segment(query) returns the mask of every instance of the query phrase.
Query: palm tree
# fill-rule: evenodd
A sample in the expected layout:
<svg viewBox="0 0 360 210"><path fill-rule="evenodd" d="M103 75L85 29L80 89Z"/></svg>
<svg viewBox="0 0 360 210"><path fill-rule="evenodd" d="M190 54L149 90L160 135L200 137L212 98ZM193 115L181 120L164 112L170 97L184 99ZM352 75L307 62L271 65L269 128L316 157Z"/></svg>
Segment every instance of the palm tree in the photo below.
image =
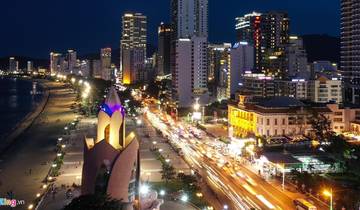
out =
<svg viewBox="0 0 360 210"><path fill-rule="evenodd" d="M162 165L162 170L161 172L163 181L164 179L167 184L169 181L174 179L176 174L174 167L172 165L165 163Z"/></svg>

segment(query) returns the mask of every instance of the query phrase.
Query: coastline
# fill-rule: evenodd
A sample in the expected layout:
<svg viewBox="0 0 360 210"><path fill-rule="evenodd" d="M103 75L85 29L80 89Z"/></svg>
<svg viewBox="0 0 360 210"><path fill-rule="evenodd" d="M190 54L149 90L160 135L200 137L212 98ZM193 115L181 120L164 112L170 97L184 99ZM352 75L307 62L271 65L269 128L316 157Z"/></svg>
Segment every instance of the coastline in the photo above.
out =
<svg viewBox="0 0 360 210"><path fill-rule="evenodd" d="M19 136L27 130L34 122L44 110L48 101L50 96L50 92L49 87L44 83L47 81L41 80L35 80L24 78L17 78L20 79L30 81L37 81L40 86L42 87L44 92L42 97L41 100L36 107L35 107L22 119L7 133L2 136L1 135L2 140L0 146L0 154L5 152Z"/></svg>
<svg viewBox="0 0 360 210"><path fill-rule="evenodd" d="M0 197L8 197L6 192L13 192L15 199L25 201L25 205L16 206L13 210L23 210L28 209L27 206L33 202L37 193L43 193L43 180L47 175L50 167L52 167L52 163L57 154L54 150L56 147L58 137L64 134L64 127L73 121L77 114L71 107L77 98L73 91L64 84L46 80L42 80L42 83L46 85L49 92L48 101L44 102L45 107L38 106L40 114L38 116L34 116L33 120L26 129L22 128L18 136L15 140L11 141L9 146L2 152L0 152Z"/></svg>

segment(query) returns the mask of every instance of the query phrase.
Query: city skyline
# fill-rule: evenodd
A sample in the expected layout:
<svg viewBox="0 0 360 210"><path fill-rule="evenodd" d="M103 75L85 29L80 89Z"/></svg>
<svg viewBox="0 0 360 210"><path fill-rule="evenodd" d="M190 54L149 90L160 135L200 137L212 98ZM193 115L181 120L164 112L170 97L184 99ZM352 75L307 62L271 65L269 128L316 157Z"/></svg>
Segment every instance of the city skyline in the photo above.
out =
<svg viewBox="0 0 360 210"><path fill-rule="evenodd" d="M72 7L66 7L66 1L55 5L42 1L28 3L20 0L3 3L3 7L9 9L0 15L3 27L12 32L0 35L4 49L0 56L29 56L41 58L46 58L49 51L64 51L68 49L74 49L84 53L93 53L104 47L118 48L121 35L121 15L127 11L140 12L149 17L149 23L148 42L152 45L157 44L157 27L161 21L170 22L170 15L168 9L170 5L170 0L158 0L157 7L151 7L148 2L141 0L136 4L130 1L116 2L97 2L93 1L87 2L88 12L78 12L85 2L79 1L72 3ZM307 34L328 34L334 36L339 36L339 27L333 27L340 24L339 4L335 2L331 3L323 0L314 3L297 5L284 1L275 1L263 2L259 1L229 2L225 4L214 1L209 1L209 14L223 14L209 16L209 42L236 42L235 17L254 11L263 12L274 10L287 11L291 19L290 32L298 35ZM67 16L61 15L61 11L67 11ZM18 15L14 16L14 10Z"/></svg>

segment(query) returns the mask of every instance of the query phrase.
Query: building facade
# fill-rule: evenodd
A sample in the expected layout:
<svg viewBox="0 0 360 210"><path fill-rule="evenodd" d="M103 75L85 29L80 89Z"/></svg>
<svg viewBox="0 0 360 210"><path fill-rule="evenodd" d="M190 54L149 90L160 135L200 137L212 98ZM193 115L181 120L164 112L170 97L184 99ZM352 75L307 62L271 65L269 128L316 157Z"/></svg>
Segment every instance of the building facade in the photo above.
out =
<svg viewBox="0 0 360 210"><path fill-rule="evenodd" d="M318 75L315 80L310 80L309 83L308 94L309 94L308 98L312 101L318 103L327 103L329 102L342 103L342 81L338 78L332 78L325 75Z"/></svg>
<svg viewBox="0 0 360 210"><path fill-rule="evenodd" d="M111 48L102 48L100 53L101 69L101 78L107 81L110 81L111 79L111 64L112 52Z"/></svg>
<svg viewBox="0 0 360 210"><path fill-rule="evenodd" d="M333 131L339 133L347 132L351 132L354 130L352 125L357 123L355 122L360 122L360 106L358 106L343 104L342 104L331 103L326 106L333 112L333 116L332 127Z"/></svg>
<svg viewBox="0 0 360 210"><path fill-rule="evenodd" d="M139 13L125 13L122 18L122 34L120 50L120 72L122 72L122 80L123 84L133 84L139 82L137 76L139 71L143 70L145 65L146 54L147 44L147 17Z"/></svg>
<svg viewBox="0 0 360 210"><path fill-rule="evenodd" d="M313 111L323 114L330 119L332 118L332 113L330 109L324 106L316 107L307 105L292 97L282 97L260 98L257 99L244 96L239 96L239 103L228 104L228 116L229 126L232 128L234 137L261 136L267 137L288 136L292 136L308 134L312 131L309 122L309 120L312 116Z"/></svg>
<svg viewBox="0 0 360 210"><path fill-rule="evenodd" d="M231 48L230 55L230 72L228 81L228 85L227 98L235 98L235 93L241 89L241 84L240 86L241 79L245 72L250 71L254 68L254 49L252 45L250 45L246 42L241 42L234 44L235 45Z"/></svg>
<svg viewBox="0 0 360 210"><path fill-rule="evenodd" d="M161 23L158 29L158 66L157 75L161 76L168 75L171 73L170 68L170 58L171 50L170 52L171 42L172 30L171 25L167 24Z"/></svg>
<svg viewBox="0 0 360 210"><path fill-rule="evenodd" d="M360 56L360 36L358 36L360 29L360 15L359 11L360 7L360 2L357 0L341 0L341 60L340 69L342 72L345 88L344 101L349 102L356 104L360 104L360 62L359 64Z"/></svg>
<svg viewBox="0 0 360 210"><path fill-rule="evenodd" d="M307 54L304 48L303 41L301 37L295 36L290 36L289 40L289 44L286 47L287 70L286 74L289 79L298 78L302 78L309 79L310 77L310 72L308 69L308 65Z"/></svg>
<svg viewBox="0 0 360 210"><path fill-rule="evenodd" d="M52 52L50 54L50 70L51 74L56 74L61 72L62 71L61 67L62 55L63 54Z"/></svg>
<svg viewBox="0 0 360 210"><path fill-rule="evenodd" d="M173 34L171 44L171 66L173 99L176 107L186 107L194 103L196 98L199 98L201 103L207 103L209 98L207 83L208 61L207 47L208 45L208 0L172 0L171 7ZM186 87L182 85L188 85L188 82L181 82L183 73L188 71L190 78L190 86ZM188 91L182 91L190 88L191 90L190 96ZM184 69L186 65L189 69Z"/></svg>
<svg viewBox="0 0 360 210"><path fill-rule="evenodd" d="M208 60L209 58L208 67L208 84L209 92L214 96L216 96L217 100L222 100L227 99L226 93L228 81L228 76L230 73L230 50L232 46L231 43L225 43L221 44L209 44L208 49Z"/></svg>
<svg viewBox="0 0 360 210"><path fill-rule="evenodd" d="M279 12L270 12L262 14L261 13L253 12L254 13L243 15L245 16L236 18L236 25L235 27L237 31L238 41L246 41L254 46L255 60L255 65L256 73L264 73L268 76L273 76L277 78L282 79L286 77L286 57L285 48L289 41L289 25L290 21L287 13Z"/></svg>

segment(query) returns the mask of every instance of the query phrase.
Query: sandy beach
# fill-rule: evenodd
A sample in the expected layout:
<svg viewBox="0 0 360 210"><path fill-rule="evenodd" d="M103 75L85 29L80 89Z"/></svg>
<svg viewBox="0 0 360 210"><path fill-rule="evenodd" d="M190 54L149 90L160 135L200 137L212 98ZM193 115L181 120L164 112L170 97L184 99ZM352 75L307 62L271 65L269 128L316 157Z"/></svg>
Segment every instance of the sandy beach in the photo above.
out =
<svg viewBox="0 0 360 210"><path fill-rule="evenodd" d="M7 192L12 191L15 199L20 200L24 200L26 204L11 209L27 209L27 206L34 200L36 195L41 189L42 182L51 166L52 161L56 155L54 151L57 139L64 131L64 127L77 116L70 108L76 99L71 89L65 88L64 85L43 80L42 84L48 87L48 99L45 103L43 109L40 105L35 111L41 111L38 116L33 111L33 120L28 121L30 127L23 126L22 129L17 131L9 142L10 146L6 147L5 152L0 152L0 198L7 198Z"/></svg>

